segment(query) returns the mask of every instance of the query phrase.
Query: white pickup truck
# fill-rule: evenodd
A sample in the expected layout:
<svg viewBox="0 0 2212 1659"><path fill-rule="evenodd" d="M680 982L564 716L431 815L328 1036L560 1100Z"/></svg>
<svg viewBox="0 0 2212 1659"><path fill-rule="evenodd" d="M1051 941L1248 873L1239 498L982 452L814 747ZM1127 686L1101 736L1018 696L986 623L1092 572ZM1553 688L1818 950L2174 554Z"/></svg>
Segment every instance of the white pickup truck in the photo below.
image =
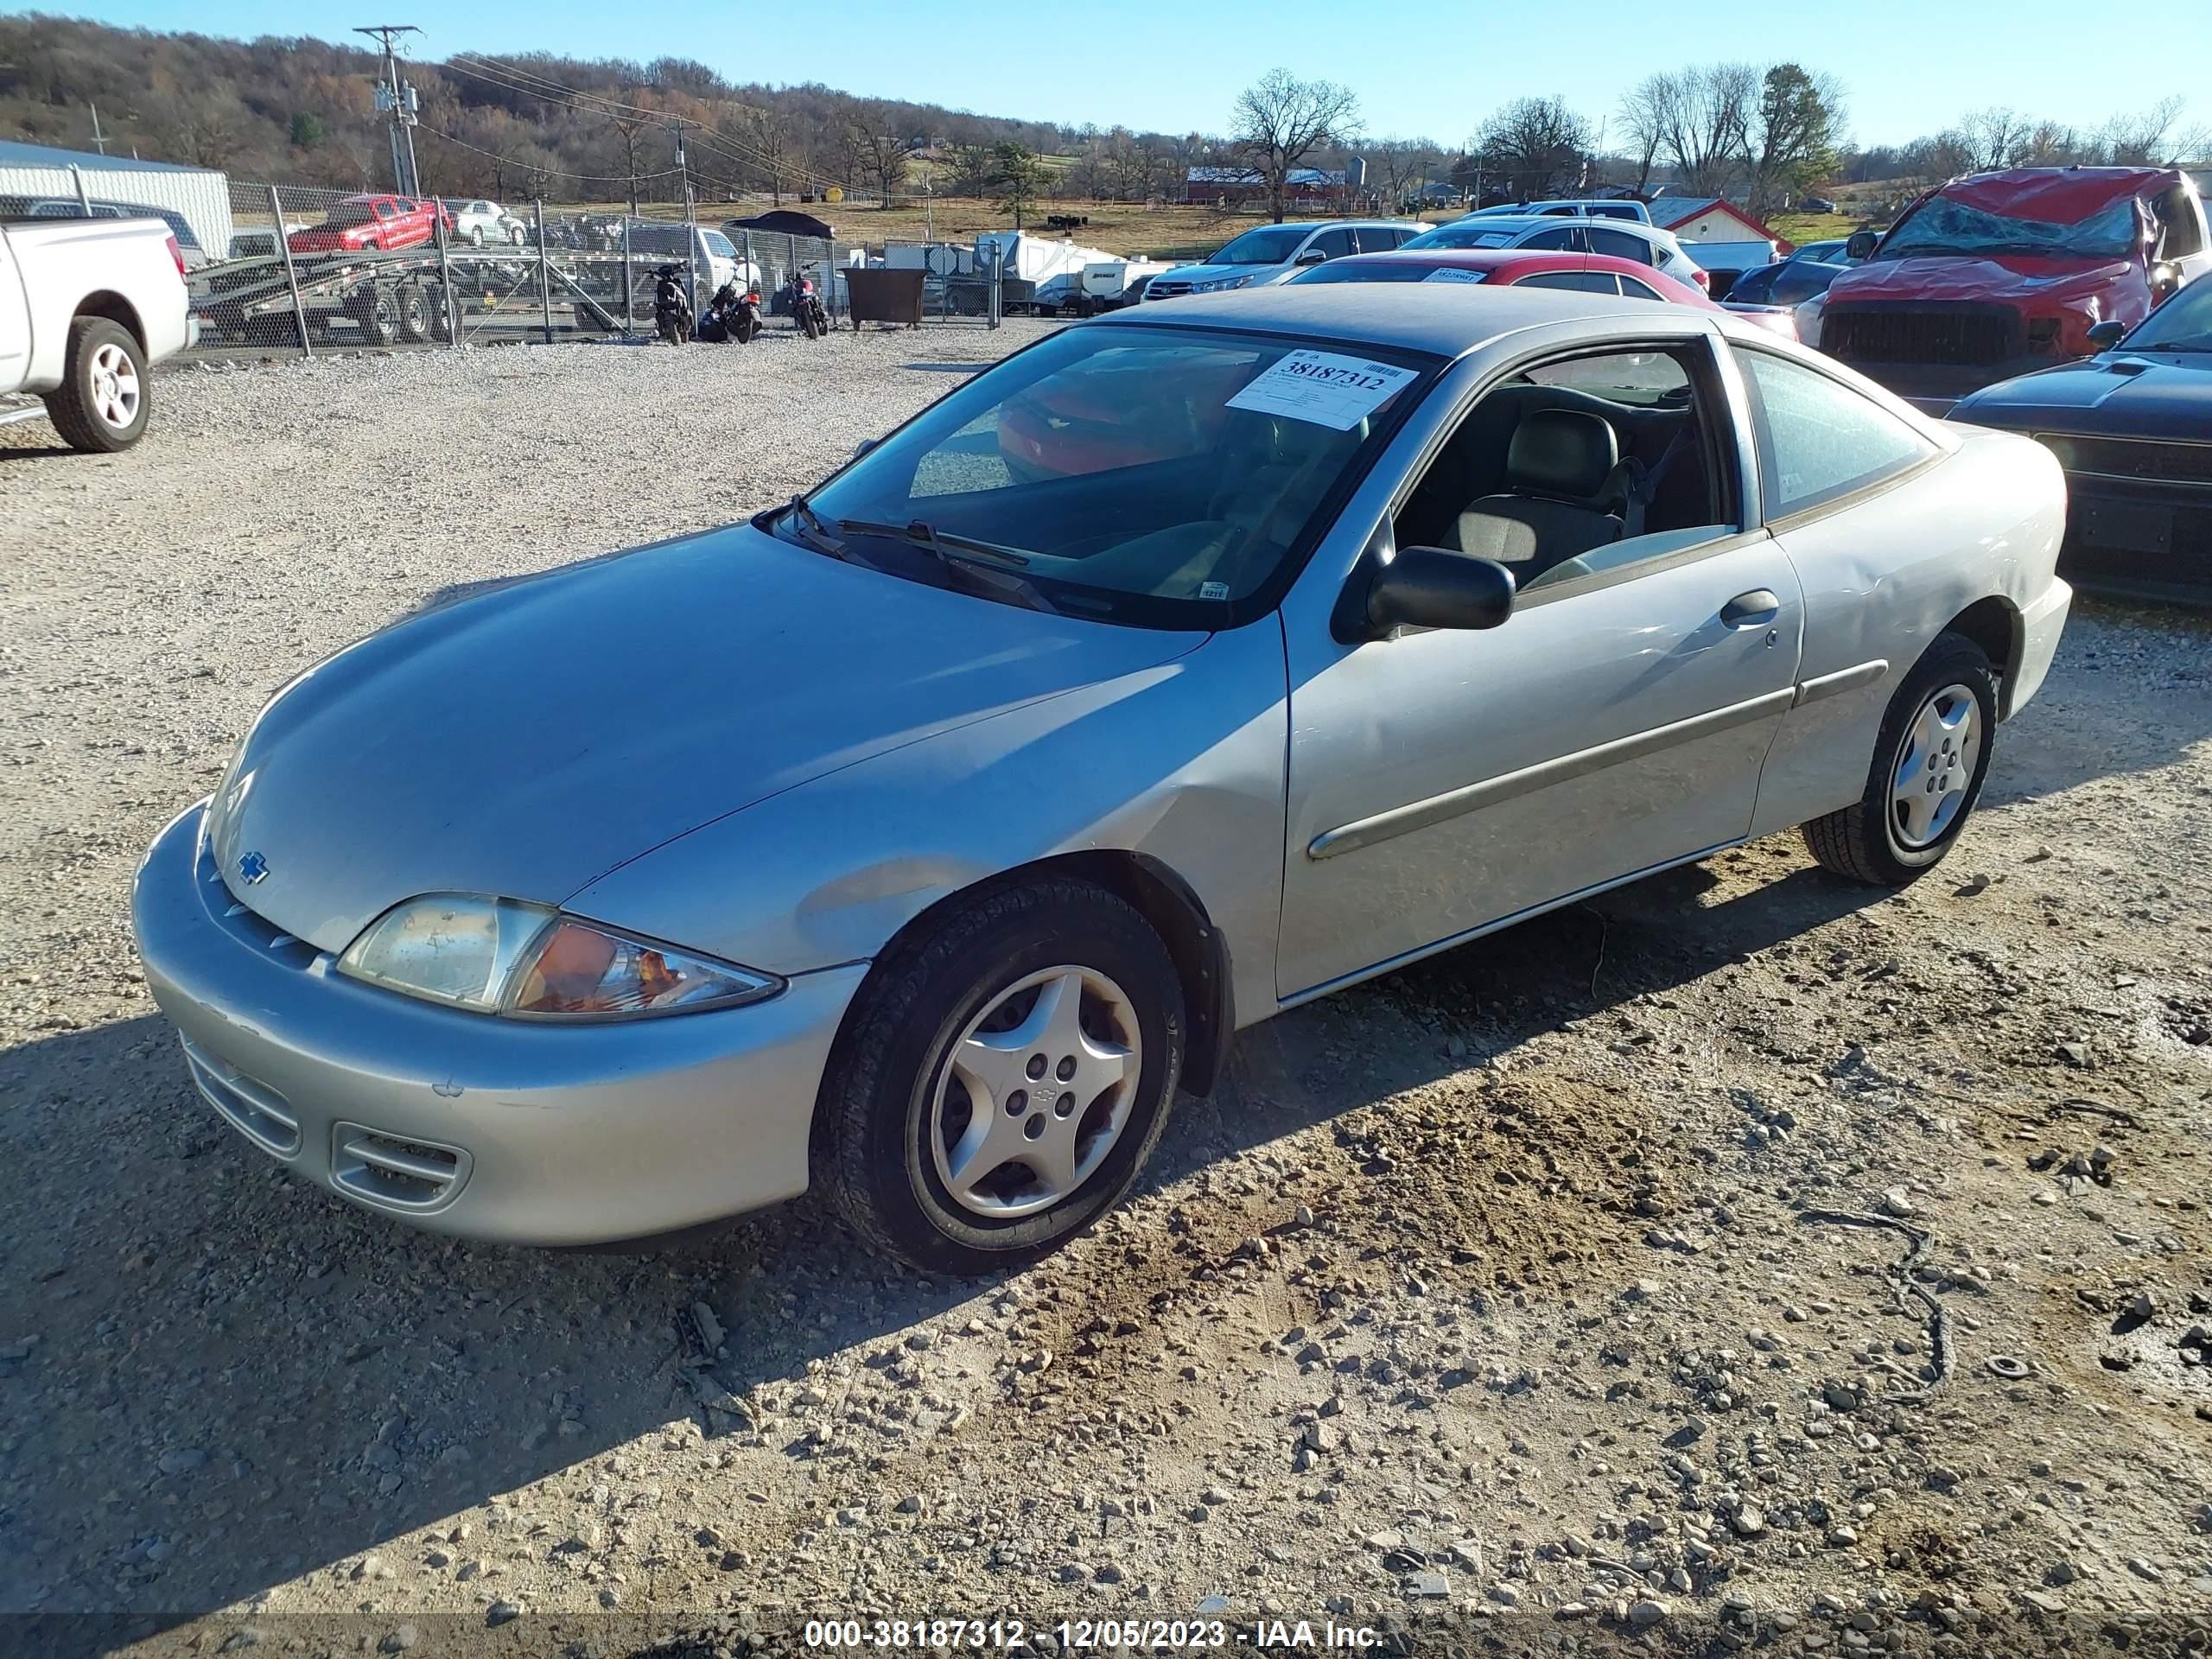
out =
<svg viewBox="0 0 2212 1659"><path fill-rule="evenodd" d="M149 365L189 346L197 330L189 315L183 257L169 226L159 217L65 219L40 217L0 219L0 394L28 392L42 397L48 416L65 441L79 451L117 452L136 442L144 429L151 405Z"/></svg>

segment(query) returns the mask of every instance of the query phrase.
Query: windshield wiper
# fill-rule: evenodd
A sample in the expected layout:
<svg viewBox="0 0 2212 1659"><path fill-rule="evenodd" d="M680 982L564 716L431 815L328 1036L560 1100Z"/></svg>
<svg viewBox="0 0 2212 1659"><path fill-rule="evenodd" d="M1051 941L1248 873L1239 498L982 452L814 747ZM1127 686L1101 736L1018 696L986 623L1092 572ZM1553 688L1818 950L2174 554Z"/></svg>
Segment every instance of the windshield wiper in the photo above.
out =
<svg viewBox="0 0 2212 1659"><path fill-rule="evenodd" d="M849 563L862 563L830 529L818 513L813 509L803 493L791 497L787 509L794 534L802 543L827 556Z"/></svg>
<svg viewBox="0 0 2212 1659"><path fill-rule="evenodd" d="M931 554L944 570L963 582L970 592L1013 600L1035 610L1060 614L1062 609L1025 578L1007 567L1027 567L1031 561L1027 554L986 542L940 532L918 518L903 526L856 520L839 520L840 527L849 531L893 537Z"/></svg>
<svg viewBox="0 0 2212 1659"><path fill-rule="evenodd" d="M1007 565L1026 568L1032 563L1029 556L1022 551L995 543L940 531L919 518L901 525L854 519L840 519L839 528L850 531L896 537L935 550L955 550L979 555Z"/></svg>

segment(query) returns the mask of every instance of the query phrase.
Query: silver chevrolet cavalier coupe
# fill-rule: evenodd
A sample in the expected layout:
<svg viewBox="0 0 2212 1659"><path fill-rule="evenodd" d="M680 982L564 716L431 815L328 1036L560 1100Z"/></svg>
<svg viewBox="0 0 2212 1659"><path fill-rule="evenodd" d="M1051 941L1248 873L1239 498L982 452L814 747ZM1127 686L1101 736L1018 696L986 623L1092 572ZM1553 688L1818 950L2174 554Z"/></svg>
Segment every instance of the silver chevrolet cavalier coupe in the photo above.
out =
<svg viewBox="0 0 2212 1659"><path fill-rule="evenodd" d="M137 874L133 915L151 987L209 1103L263 1151L359 1205L449 1234L548 1244L640 1240L823 1189L870 1240L929 1269L976 1272L1037 1255L1116 1204L1158 1141L1176 1089L1207 1090L1236 1028L1577 898L1792 825L1842 875L1902 886L1938 861L1965 829L2005 721L2043 681L2067 614L2061 472L2031 440L1935 423L1832 362L1723 315L1571 292L1415 284L1286 289L1150 306L1059 332L966 382L804 497L729 528L575 564L418 613L305 671L260 714L214 796L173 821Z"/></svg>

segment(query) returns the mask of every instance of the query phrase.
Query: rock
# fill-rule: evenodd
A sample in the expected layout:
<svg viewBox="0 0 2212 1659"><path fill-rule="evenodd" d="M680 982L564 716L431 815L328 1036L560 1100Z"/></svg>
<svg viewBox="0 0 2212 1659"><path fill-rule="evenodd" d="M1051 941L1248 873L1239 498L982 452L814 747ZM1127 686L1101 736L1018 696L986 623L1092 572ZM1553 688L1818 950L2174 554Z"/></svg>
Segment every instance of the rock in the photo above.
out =
<svg viewBox="0 0 2212 1659"><path fill-rule="evenodd" d="M896 1509L899 1513L910 1514L918 1513L922 1507L922 1501L918 1495L908 1494L899 1500Z"/></svg>
<svg viewBox="0 0 2212 1659"><path fill-rule="evenodd" d="M1592 1611L1589 1605L1580 1601L1570 1601L1559 1605L1554 1611L1554 1618L1560 1619L1578 1619L1589 1617Z"/></svg>
<svg viewBox="0 0 2212 1659"><path fill-rule="evenodd" d="M2031 1589L2023 1589L2018 1592L2021 1599L2032 1607L2048 1614L2056 1615L2065 1613L2069 1605L2060 1598Z"/></svg>
<svg viewBox="0 0 2212 1659"><path fill-rule="evenodd" d="M426 1565L435 1569L442 1569L450 1564L452 1558L448 1552L441 1548L431 1548L423 1558Z"/></svg>
<svg viewBox="0 0 2212 1659"><path fill-rule="evenodd" d="M1671 1609L1668 1602L1655 1600L1638 1600L1630 1606L1629 1623L1637 1629L1649 1629L1662 1622L1669 1616Z"/></svg>
<svg viewBox="0 0 2212 1659"><path fill-rule="evenodd" d="M419 1638L416 1627L411 1624L402 1624L382 1638L379 1643L379 1651L389 1654L404 1652L416 1646Z"/></svg>
<svg viewBox="0 0 2212 1659"><path fill-rule="evenodd" d="M1730 1519L1731 1527L1739 1535L1747 1537L1758 1535L1765 1529L1766 1521L1764 1510L1755 1503L1747 1502L1740 1505Z"/></svg>
<svg viewBox="0 0 2212 1659"><path fill-rule="evenodd" d="M172 1450L161 1455L158 1466L164 1475L175 1476L198 1470L206 1465L208 1458L205 1451L195 1447Z"/></svg>
<svg viewBox="0 0 2212 1659"><path fill-rule="evenodd" d="M2144 1558L2138 1556L2126 1558L2125 1564L2128 1570L2148 1581L2156 1583L2164 1581L2164 1574L2161 1570Z"/></svg>
<svg viewBox="0 0 2212 1659"><path fill-rule="evenodd" d="M257 1627L243 1626L232 1633L220 1645L218 1652L232 1652L260 1646L265 1638L264 1632Z"/></svg>
<svg viewBox="0 0 2212 1659"><path fill-rule="evenodd" d="M1325 1423L1317 1421L1305 1427L1301 1436L1304 1446L1317 1452L1328 1452L1336 1450L1341 1443L1341 1437L1338 1430Z"/></svg>
<svg viewBox="0 0 2212 1659"><path fill-rule="evenodd" d="M2085 1046L2078 1042L2066 1042L2057 1046L2057 1056L2068 1065L2077 1069L2088 1069L2092 1064L2090 1054Z"/></svg>
<svg viewBox="0 0 2212 1659"><path fill-rule="evenodd" d="M1492 1599L1509 1608L1518 1606L1521 1599L1521 1592L1509 1582L1500 1581L1491 1585L1487 1592Z"/></svg>
<svg viewBox="0 0 2212 1659"><path fill-rule="evenodd" d="M724 1331L716 1315L703 1301L695 1301L690 1307L691 1318L698 1332L704 1351L711 1357L723 1345Z"/></svg>
<svg viewBox="0 0 2212 1659"><path fill-rule="evenodd" d="M1878 1207L1882 1214L1895 1218L1909 1218L1916 1214L1916 1209L1906 1189L1902 1186L1893 1186L1885 1190L1881 1197Z"/></svg>
<svg viewBox="0 0 2212 1659"><path fill-rule="evenodd" d="M1440 1570L1428 1569L1413 1574L1408 1581L1407 1593L1417 1599L1445 1599L1450 1595L1447 1575Z"/></svg>
<svg viewBox="0 0 2212 1659"><path fill-rule="evenodd" d="M1312 1228L1315 1223L1314 1212L1307 1205L1300 1204L1294 1213L1294 1225L1302 1229Z"/></svg>
<svg viewBox="0 0 2212 1659"><path fill-rule="evenodd" d="M1858 1536L1854 1529L1847 1524L1840 1523L1831 1527L1827 1535L1827 1541L1831 1547L1844 1548L1853 1546L1858 1542Z"/></svg>
<svg viewBox="0 0 2212 1659"><path fill-rule="evenodd" d="M486 1611L486 1621L487 1626L495 1627L521 1617L525 1610L522 1604L503 1600L493 1603Z"/></svg>

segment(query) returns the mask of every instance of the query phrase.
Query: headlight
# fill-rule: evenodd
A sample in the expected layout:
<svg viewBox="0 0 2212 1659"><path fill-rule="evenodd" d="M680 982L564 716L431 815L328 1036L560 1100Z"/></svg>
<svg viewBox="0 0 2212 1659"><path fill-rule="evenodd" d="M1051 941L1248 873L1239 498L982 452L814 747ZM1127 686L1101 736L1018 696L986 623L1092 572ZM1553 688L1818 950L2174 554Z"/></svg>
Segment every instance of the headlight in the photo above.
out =
<svg viewBox="0 0 2212 1659"><path fill-rule="evenodd" d="M1223 291L1242 288L1251 281L1250 275L1245 275L1214 279L1195 284L1192 291L1195 293L1207 293Z"/></svg>
<svg viewBox="0 0 2212 1659"><path fill-rule="evenodd" d="M570 916L546 906L471 894L430 894L402 903L376 919L345 951L337 963L340 973L400 992L480 1012L530 1018L569 1020L664 1014L728 1007L772 996L785 987L782 980Z"/></svg>

